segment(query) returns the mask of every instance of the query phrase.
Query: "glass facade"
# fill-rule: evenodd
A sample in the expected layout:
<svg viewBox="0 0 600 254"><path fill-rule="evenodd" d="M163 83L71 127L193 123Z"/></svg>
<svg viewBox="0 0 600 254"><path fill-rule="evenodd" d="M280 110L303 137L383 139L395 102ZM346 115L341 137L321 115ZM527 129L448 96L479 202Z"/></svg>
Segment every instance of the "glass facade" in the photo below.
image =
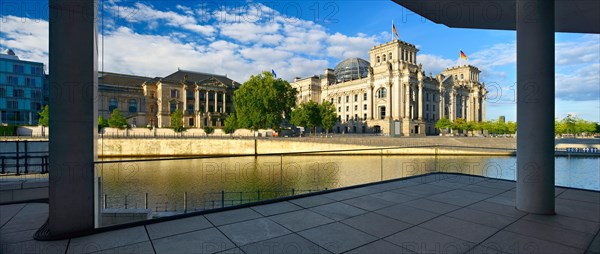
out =
<svg viewBox="0 0 600 254"><path fill-rule="evenodd" d="M17 125L37 125L39 116L38 113L46 103L43 96L46 83L46 78L44 72L44 64L42 63L20 60L10 49L0 53L0 124Z"/></svg>
<svg viewBox="0 0 600 254"><path fill-rule="evenodd" d="M349 58L337 64L334 70L334 74L338 83L367 77L368 75L370 63L364 59L358 58Z"/></svg>

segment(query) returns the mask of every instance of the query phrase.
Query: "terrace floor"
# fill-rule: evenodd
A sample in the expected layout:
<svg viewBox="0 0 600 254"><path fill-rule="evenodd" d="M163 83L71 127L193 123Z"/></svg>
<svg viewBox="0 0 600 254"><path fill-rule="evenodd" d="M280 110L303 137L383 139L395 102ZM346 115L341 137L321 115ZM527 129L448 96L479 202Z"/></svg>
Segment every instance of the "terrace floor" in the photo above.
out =
<svg viewBox="0 0 600 254"><path fill-rule="evenodd" d="M556 188L556 216L544 216L524 213L515 209L515 182L470 176L449 174L434 174L322 194L263 205L242 208L116 230L66 240L41 242L33 240L33 235L48 217L48 205L43 203L31 203L0 206L0 253L262 253L600 253L600 192Z"/></svg>

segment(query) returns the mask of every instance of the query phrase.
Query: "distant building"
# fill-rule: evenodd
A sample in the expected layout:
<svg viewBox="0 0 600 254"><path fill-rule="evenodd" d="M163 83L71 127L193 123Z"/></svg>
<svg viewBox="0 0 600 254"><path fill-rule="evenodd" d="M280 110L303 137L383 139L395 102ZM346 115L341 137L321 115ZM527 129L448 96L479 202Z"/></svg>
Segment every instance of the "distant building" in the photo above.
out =
<svg viewBox="0 0 600 254"><path fill-rule="evenodd" d="M499 122L501 123L505 123L505 116L499 116Z"/></svg>
<svg viewBox="0 0 600 254"><path fill-rule="evenodd" d="M40 111L45 103L44 99L45 97L44 93L46 84L46 77L44 73L44 63L22 60L10 49L6 49L0 53L0 124L19 125L37 125Z"/></svg>
<svg viewBox="0 0 600 254"><path fill-rule="evenodd" d="M107 119L116 107L125 117L130 125L141 127L151 126L158 127L171 127L170 114L179 108L184 114L184 127L189 128L201 128L208 126L219 128L223 126L224 119L234 111L233 100L233 93L241 84L221 75L183 70L179 70L163 78L159 77L152 78L140 76L103 72L99 72L99 99L98 106L99 114Z"/></svg>
<svg viewBox="0 0 600 254"><path fill-rule="evenodd" d="M326 100L334 104L338 117L338 122L333 128L335 132L356 133L383 133L396 136L420 136L439 133L434 124L441 118L445 117L453 121L457 118L478 122L485 120L485 85L479 82L479 68L469 65L448 68L436 76L426 75L421 64L417 64L417 49L414 45L398 40L393 41L373 47L369 52L371 62L358 58L346 59L336 65L335 69L326 69L323 75L304 78L296 78L291 85L298 91L297 98L298 103L311 100L320 103Z"/></svg>

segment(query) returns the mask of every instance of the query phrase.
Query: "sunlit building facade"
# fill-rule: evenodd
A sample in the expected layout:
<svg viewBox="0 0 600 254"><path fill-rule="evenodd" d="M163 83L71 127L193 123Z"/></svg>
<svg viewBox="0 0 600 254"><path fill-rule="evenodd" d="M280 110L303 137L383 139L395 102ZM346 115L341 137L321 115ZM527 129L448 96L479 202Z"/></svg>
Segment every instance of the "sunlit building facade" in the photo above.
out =
<svg viewBox="0 0 600 254"><path fill-rule="evenodd" d="M296 102L301 103L311 100L316 102L329 101L334 103L339 122L332 129L337 132L352 133L379 133L396 136L418 136L439 134L434 124L441 118L445 117L453 121L459 118L477 122L485 120L485 84L479 82L479 70L476 66L466 65L446 68L442 73L433 76L430 72L428 76L417 61L417 49L414 45L398 40L375 46L369 51L370 61L354 58L343 60L333 69L326 69L323 75L295 79L292 85L298 92Z"/></svg>
<svg viewBox="0 0 600 254"><path fill-rule="evenodd" d="M99 72L99 96L98 105L99 115L108 120L114 109L118 109L132 127L171 127L171 114L177 110L181 110L185 116L183 120L185 128L201 128L208 126L219 128L223 126L224 119L234 111L233 100L233 92L241 85L225 76L220 75L182 70L179 70L163 78L159 77L154 78L123 74L103 72Z"/></svg>

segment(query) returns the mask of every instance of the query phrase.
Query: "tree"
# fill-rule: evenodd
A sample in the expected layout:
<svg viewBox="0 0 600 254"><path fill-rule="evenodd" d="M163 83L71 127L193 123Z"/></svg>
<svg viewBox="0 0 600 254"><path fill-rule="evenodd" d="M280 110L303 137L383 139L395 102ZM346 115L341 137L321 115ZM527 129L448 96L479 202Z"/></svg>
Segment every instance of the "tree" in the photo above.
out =
<svg viewBox="0 0 600 254"><path fill-rule="evenodd" d="M111 116L108 121L108 125L113 128L123 129L128 128L128 124L126 119L122 116L118 109L114 109L112 113L111 112Z"/></svg>
<svg viewBox="0 0 600 254"><path fill-rule="evenodd" d="M334 106L332 102L326 101L322 101L324 102L320 105L321 125L324 129L325 129L327 134L330 129L336 124L337 120L337 114Z"/></svg>
<svg viewBox="0 0 600 254"><path fill-rule="evenodd" d="M237 121L236 116L235 114L231 114L226 118L224 122L224 126L223 130L226 134L230 134L234 133L237 128Z"/></svg>
<svg viewBox="0 0 600 254"><path fill-rule="evenodd" d="M48 105L45 105L42 110L42 111L37 114L39 114L38 125L40 125L44 127L47 127L49 124L49 110Z"/></svg>
<svg viewBox="0 0 600 254"><path fill-rule="evenodd" d="M316 134L316 127L321 125L321 112L320 107L317 103L313 101L308 101L310 102L302 103L291 112L291 117L290 122L297 126L303 126L314 130Z"/></svg>
<svg viewBox="0 0 600 254"><path fill-rule="evenodd" d="M99 131L104 128L109 126L108 120L103 118L103 116L99 116L98 119L98 129Z"/></svg>
<svg viewBox="0 0 600 254"><path fill-rule="evenodd" d="M295 106L296 96L296 92L287 81L280 79L282 78L275 79L272 73L268 72L264 72L261 74L252 76L234 92L234 104L237 115L237 123L239 127L251 129L255 131L262 128L272 128L277 131L285 118L289 120L292 108Z"/></svg>
<svg viewBox="0 0 600 254"><path fill-rule="evenodd" d="M515 134L517 130L517 126L516 122L508 121L506 125L507 127L507 133L510 134Z"/></svg>
<svg viewBox="0 0 600 254"><path fill-rule="evenodd" d="M175 132L179 133L185 131L185 129L183 123L183 113L181 110L177 109L170 115L171 123L171 127Z"/></svg>
<svg viewBox="0 0 600 254"><path fill-rule="evenodd" d="M467 129L467 122L462 118L456 118L456 119L453 124L453 129L455 129L463 131Z"/></svg>
<svg viewBox="0 0 600 254"><path fill-rule="evenodd" d="M214 128L209 126L205 126L203 129L206 135L212 134L214 132Z"/></svg>
<svg viewBox="0 0 600 254"><path fill-rule="evenodd" d="M443 117L438 120L435 125L435 128L439 129L441 132L443 129L447 129L452 127L453 125L451 121L447 118Z"/></svg>

